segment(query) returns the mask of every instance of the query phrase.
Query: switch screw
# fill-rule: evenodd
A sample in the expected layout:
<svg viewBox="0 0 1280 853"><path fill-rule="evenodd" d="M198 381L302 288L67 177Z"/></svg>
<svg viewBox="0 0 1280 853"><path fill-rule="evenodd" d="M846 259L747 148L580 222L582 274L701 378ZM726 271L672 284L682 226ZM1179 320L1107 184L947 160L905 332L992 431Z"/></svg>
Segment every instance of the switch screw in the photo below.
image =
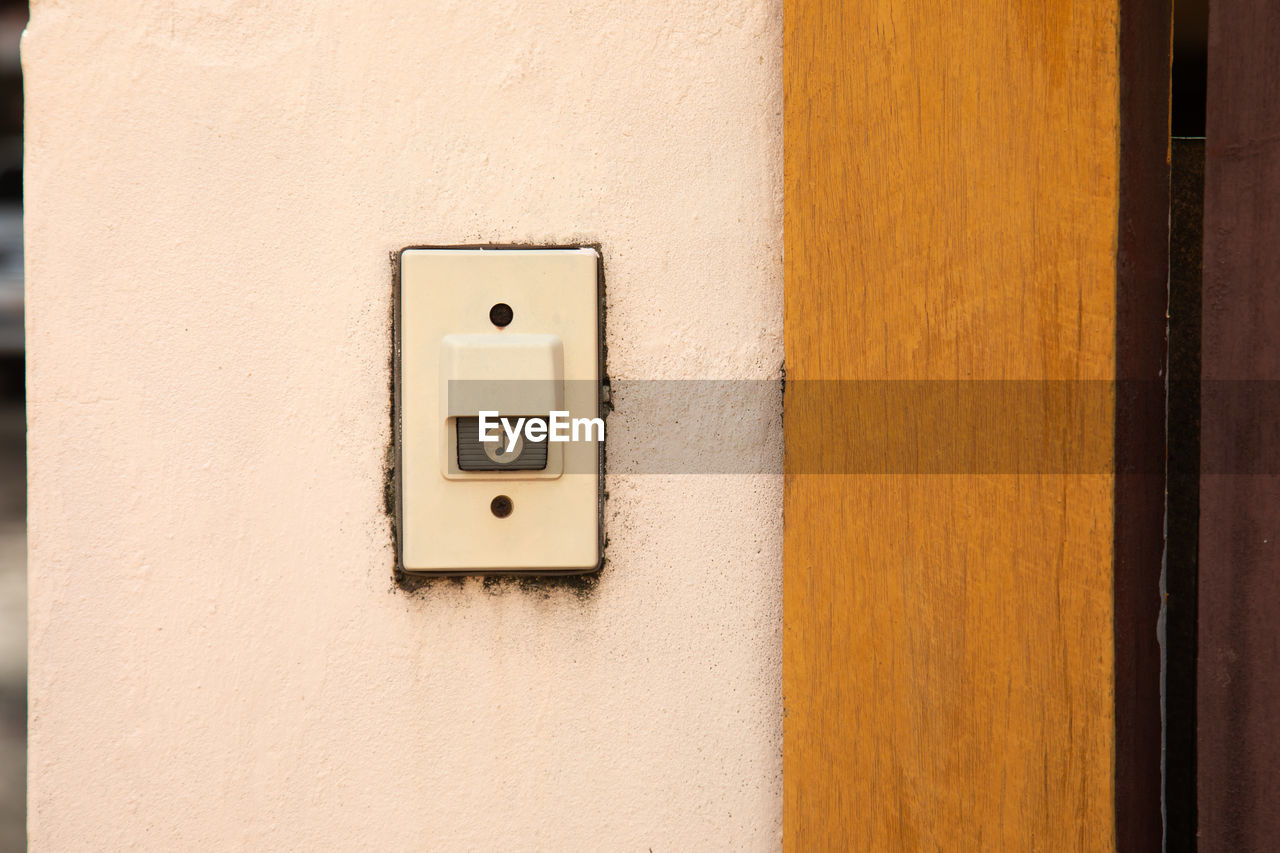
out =
<svg viewBox="0 0 1280 853"><path fill-rule="evenodd" d="M505 327L511 323L513 318L513 310L507 303L497 303L490 308L489 317L492 323L500 328Z"/></svg>
<svg viewBox="0 0 1280 853"><path fill-rule="evenodd" d="M512 513L513 507L513 502L508 496L502 495L498 495L491 501L490 508L493 515L499 518L503 518L507 517Z"/></svg>

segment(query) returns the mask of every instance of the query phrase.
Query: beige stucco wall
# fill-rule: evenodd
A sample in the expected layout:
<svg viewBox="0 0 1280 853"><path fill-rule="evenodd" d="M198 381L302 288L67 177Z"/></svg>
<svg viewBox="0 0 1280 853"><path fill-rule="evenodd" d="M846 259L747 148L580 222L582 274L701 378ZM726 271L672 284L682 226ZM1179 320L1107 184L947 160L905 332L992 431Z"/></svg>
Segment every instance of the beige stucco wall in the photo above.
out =
<svg viewBox="0 0 1280 853"><path fill-rule="evenodd" d="M781 763L781 484L776 476L610 476L607 571L592 592L443 583L410 597L393 586L391 525L382 507L388 437L390 252L410 243L601 242L608 285L608 370L615 378L776 377L781 359L780 0L608 2L254 0L37 0L26 39L30 540L30 836L33 850L118 849L768 850L779 843ZM622 405L609 421L611 446L643 441L647 412Z"/></svg>

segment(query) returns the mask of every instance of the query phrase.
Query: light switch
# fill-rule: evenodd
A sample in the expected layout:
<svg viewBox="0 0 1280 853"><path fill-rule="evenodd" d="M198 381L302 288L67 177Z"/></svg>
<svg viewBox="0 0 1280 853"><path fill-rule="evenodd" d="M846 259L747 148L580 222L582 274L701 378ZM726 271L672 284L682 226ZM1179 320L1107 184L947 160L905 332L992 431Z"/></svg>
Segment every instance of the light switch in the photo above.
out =
<svg viewBox="0 0 1280 853"><path fill-rule="evenodd" d="M601 445L605 436L600 391L599 254L592 248L544 249L406 249L401 255L397 319L397 502L401 567L407 572L442 574L533 573L568 574L595 571L601 560Z"/></svg>

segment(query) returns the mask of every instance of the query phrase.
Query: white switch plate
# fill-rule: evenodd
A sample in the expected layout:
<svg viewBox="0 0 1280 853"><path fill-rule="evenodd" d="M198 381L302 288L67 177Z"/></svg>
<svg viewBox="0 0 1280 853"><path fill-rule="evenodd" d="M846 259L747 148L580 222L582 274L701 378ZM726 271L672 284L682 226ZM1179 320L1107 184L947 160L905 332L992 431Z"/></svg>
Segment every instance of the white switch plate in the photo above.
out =
<svg viewBox="0 0 1280 853"><path fill-rule="evenodd" d="M549 469L528 471L459 471L451 453L446 374L460 347L474 346L478 335L495 335L495 342L515 344L555 336L563 347L564 406L572 418L600 418L599 253L594 249L414 248L401 252L396 317L397 512L400 568L409 573L450 574L571 574L595 571L601 562L601 448L596 440L549 444ZM490 322L490 308L499 302L511 306L514 319L503 329ZM503 494L514 504L510 515L500 519L491 510L491 501ZM441 352L450 360L442 368Z"/></svg>

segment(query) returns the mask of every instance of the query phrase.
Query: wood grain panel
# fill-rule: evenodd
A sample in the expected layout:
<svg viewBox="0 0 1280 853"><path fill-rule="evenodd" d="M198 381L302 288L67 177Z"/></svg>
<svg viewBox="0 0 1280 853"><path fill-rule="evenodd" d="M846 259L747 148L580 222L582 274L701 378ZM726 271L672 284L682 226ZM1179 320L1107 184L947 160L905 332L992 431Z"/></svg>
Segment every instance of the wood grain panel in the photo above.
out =
<svg viewBox="0 0 1280 853"><path fill-rule="evenodd" d="M1280 851L1280 551L1280 61L1280 6L1272 0L1213 0L1210 8L1205 166L1203 267L1200 525L1199 529L1198 786L1200 851Z"/></svg>
<svg viewBox="0 0 1280 853"><path fill-rule="evenodd" d="M789 0L785 13L785 301L787 482L785 496L785 839L787 849L1102 850L1117 844L1117 657L1153 684L1159 669L1142 671L1118 636L1115 576L1119 485L1110 468L1026 473L849 473L806 458L817 446L857 441L858 432L910 431L922 458L951 437L895 408L883 423L833 419L820 398L830 381L926 381L963 388L960 380L1096 380L1103 387L1126 373L1118 341L1120 259L1150 264L1149 228L1122 234L1123 130L1119 0L1082 4L1053 0L937 4L914 0ZM1129 578L1150 603L1129 615L1144 621L1141 648L1153 648L1158 597L1148 559L1145 576ZM1085 445L1119 453L1115 418L1086 418ZM1142 323L1163 328L1163 303L1151 304L1149 281ZM1141 795L1146 813L1137 849L1151 849L1149 795ZM1160 351L1136 375L1159 377ZM1018 457L1018 449L996 447L984 458ZM1158 704L1148 711L1158 755ZM994 410L992 424L1026 415ZM1147 215L1163 218L1157 191ZM1162 286L1163 269L1142 269ZM1150 470L1134 488L1150 490ZM1121 690L1159 700L1126 683Z"/></svg>

